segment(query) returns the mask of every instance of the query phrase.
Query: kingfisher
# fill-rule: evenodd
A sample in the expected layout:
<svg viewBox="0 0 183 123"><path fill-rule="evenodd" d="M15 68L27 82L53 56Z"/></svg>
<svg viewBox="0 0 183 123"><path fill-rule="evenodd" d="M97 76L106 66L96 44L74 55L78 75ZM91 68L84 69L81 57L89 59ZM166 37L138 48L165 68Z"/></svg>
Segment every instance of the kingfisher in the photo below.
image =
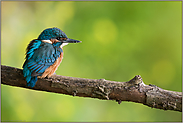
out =
<svg viewBox="0 0 183 123"><path fill-rule="evenodd" d="M63 46L67 45L69 43L80 43L81 41L73 39L68 38L66 34L61 30L58 28L54 27L52 28L48 28L42 31L38 38L31 41L28 45L26 49L26 55L25 59L26 59L23 65L23 74L26 79L27 85L27 86L32 87L34 87L37 81L37 77L42 78L48 77L48 78L54 74L61 62L63 58Z"/></svg>

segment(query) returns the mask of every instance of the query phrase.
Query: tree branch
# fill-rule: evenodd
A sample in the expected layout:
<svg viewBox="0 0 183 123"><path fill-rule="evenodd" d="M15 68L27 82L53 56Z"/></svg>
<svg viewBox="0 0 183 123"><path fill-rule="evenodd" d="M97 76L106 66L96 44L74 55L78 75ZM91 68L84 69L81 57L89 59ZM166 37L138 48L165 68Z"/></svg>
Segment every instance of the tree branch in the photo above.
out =
<svg viewBox="0 0 183 123"><path fill-rule="evenodd" d="M76 96L85 97L96 98L106 100L116 100L119 104L123 101L130 101L134 102L141 103L150 107L155 108L166 110L171 110L178 111L182 112L182 94L181 92L177 92L165 90L158 87L154 85L145 85L140 75L135 76L134 78L127 82L121 82L111 81L103 79L90 79L78 78L55 75L54 75L50 78L38 79L38 80L34 88L30 88L26 86L26 82L21 69L1 65L1 83L3 84L20 87L36 90L43 91L58 93Z"/></svg>

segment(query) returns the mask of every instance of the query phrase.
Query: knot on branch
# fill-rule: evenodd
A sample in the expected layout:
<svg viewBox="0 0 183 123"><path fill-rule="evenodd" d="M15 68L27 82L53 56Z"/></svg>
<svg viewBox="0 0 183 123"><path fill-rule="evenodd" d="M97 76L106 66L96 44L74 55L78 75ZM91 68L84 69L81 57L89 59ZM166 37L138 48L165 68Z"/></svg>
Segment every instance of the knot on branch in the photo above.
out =
<svg viewBox="0 0 183 123"><path fill-rule="evenodd" d="M140 86L144 86L145 85L143 81L142 80L141 76L140 75L136 75L134 78L127 82L126 81L126 85L127 83L126 88L136 87Z"/></svg>

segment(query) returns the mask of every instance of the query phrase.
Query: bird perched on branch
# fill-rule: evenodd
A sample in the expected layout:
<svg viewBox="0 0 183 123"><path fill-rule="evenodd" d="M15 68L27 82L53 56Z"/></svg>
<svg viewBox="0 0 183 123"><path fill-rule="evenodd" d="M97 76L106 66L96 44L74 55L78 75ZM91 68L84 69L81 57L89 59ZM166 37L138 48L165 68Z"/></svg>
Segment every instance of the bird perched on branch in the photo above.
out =
<svg viewBox="0 0 183 123"><path fill-rule="evenodd" d="M35 39L30 42L26 50L27 50L26 55L26 59L23 65L23 74L25 78L26 76L27 86L34 87L37 81L37 77L40 76L41 78L48 77L49 77L54 74L61 62L63 57L63 46L67 45L69 43L78 43L82 41L80 41L68 38L66 34L58 28L57 28L53 27L55 28L50 28L46 29L39 35L38 39Z"/></svg>

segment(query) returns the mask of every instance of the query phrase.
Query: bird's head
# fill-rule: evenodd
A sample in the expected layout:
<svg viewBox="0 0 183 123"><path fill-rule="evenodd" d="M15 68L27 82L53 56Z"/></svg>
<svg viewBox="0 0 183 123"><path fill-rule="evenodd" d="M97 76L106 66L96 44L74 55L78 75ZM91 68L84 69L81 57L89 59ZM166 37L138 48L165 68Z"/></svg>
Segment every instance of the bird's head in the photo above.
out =
<svg viewBox="0 0 183 123"><path fill-rule="evenodd" d="M82 42L74 39L72 39L68 38L66 34L61 30L59 28L53 27L55 28L50 28L46 29L39 35L38 39L43 41L44 42L50 43L56 45L60 45L61 47L61 48L69 43L78 43Z"/></svg>

